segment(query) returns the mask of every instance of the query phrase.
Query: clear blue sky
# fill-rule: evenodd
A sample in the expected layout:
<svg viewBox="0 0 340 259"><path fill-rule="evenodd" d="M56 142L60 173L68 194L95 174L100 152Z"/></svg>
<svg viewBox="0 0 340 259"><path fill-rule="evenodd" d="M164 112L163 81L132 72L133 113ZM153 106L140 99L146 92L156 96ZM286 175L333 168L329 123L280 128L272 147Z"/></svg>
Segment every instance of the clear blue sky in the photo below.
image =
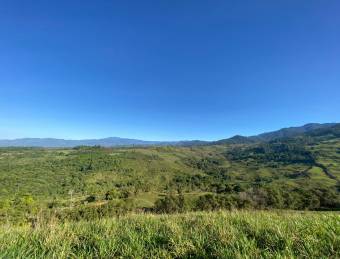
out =
<svg viewBox="0 0 340 259"><path fill-rule="evenodd" d="M250 135L287 126L299 125L310 122L340 122L340 1L334 0L231 1L163 0L158 1L60 0L51 1L41 0L2 0L0 6L0 138L36 137L83 138L95 138L115 136L152 140L205 139L220 139L236 134Z"/></svg>

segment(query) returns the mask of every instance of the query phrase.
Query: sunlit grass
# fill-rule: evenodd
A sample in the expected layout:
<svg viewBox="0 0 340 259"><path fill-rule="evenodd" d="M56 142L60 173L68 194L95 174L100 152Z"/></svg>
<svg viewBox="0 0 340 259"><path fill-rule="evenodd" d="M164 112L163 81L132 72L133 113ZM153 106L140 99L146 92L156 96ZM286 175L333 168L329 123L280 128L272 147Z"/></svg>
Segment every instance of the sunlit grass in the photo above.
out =
<svg viewBox="0 0 340 259"><path fill-rule="evenodd" d="M233 211L231 212L205 212L168 215L129 215L119 218L104 219L90 222L65 223L61 224L54 222L32 229L28 227L2 227L0 233L0 258L115 258L119 257L128 258L246 258L273 257L336 258L340 257L340 215L335 213L265 211Z"/></svg>

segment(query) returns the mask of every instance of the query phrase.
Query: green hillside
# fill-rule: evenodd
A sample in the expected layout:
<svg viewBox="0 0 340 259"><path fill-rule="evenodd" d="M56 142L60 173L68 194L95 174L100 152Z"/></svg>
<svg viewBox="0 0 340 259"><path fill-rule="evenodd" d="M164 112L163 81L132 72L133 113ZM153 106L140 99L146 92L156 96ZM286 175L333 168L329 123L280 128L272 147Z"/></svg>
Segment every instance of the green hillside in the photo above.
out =
<svg viewBox="0 0 340 259"><path fill-rule="evenodd" d="M176 212L195 210L207 210L241 208L263 208L325 210L339 210L340 148L339 125L318 129L290 138L281 138L267 142L245 143L222 144L185 147L151 147L121 148L79 147L71 149L5 148L0 149L0 219L18 222L26 221L38 214L55 215L61 219L92 218L131 211Z"/></svg>
<svg viewBox="0 0 340 259"><path fill-rule="evenodd" d="M339 223L340 197L340 128L338 124L310 130L293 136L263 141L253 141L241 136L207 145L110 148L85 146L63 149L31 148L0 148L0 258L176 258L277 258L281 257L336 258L340 256L340 228Z"/></svg>

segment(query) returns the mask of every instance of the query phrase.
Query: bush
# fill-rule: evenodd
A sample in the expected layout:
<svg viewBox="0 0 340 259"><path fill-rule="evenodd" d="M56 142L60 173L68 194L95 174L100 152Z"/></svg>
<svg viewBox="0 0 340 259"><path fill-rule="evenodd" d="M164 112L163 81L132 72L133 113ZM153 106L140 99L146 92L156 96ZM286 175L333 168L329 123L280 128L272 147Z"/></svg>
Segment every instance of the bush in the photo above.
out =
<svg viewBox="0 0 340 259"><path fill-rule="evenodd" d="M167 195L165 198L157 200L154 207L154 211L158 213L170 213L181 212L185 211L185 203L184 196L180 194L181 195L175 196L171 195Z"/></svg>
<svg viewBox="0 0 340 259"><path fill-rule="evenodd" d="M212 211L210 210L227 209L229 210L237 206L237 200L235 196L227 195L221 195L208 194L200 196L196 202L195 209L198 210L207 210Z"/></svg>
<svg viewBox="0 0 340 259"><path fill-rule="evenodd" d="M87 202L92 203L90 202L95 202L96 200L96 196L95 195L91 195L89 196L84 200Z"/></svg>
<svg viewBox="0 0 340 259"><path fill-rule="evenodd" d="M126 199L131 196L131 192L125 189L119 190L113 189L108 191L107 191L105 195L105 200L122 199Z"/></svg>
<svg viewBox="0 0 340 259"><path fill-rule="evenodd" d="M118 199L120 194L119 191L115 190L117 189L114 189L107 191L105 195L105 200L109 200Z"/></svg>

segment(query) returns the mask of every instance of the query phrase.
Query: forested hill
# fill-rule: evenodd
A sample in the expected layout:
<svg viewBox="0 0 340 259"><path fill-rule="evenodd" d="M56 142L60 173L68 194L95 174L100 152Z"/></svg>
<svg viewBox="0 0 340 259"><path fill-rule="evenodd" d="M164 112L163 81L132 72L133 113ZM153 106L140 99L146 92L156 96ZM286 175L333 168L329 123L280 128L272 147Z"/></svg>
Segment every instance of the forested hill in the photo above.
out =
<svg viewBox="0 0 340 259"><path fill-rule="evenodd" d="M310 123L299 127L292 127L280 129L281 130L261 134L251 137L252 139L256 139L266 141L268 141L279 138L284 138L295 137L299 135L307 134L316 130L327 130L340 125L340 124L334 123L326 123L322 124L314 123Z"/></svg>
<svg viewBox="0 0 340 259"><path fill-rule="evenodd" d="M284 139L288 138L301 137L316 134L326 134L328 130L329 132L333 131L337 131L340 125L340 123L327 123L323 124L315 123L311 123L298 127L294 127L284 128L276 131L264 133L258 135L246 137L246 136L237 135L227 139L218 140L209 144L248 144L262 142L267 142L279 139Z"/></svg>

